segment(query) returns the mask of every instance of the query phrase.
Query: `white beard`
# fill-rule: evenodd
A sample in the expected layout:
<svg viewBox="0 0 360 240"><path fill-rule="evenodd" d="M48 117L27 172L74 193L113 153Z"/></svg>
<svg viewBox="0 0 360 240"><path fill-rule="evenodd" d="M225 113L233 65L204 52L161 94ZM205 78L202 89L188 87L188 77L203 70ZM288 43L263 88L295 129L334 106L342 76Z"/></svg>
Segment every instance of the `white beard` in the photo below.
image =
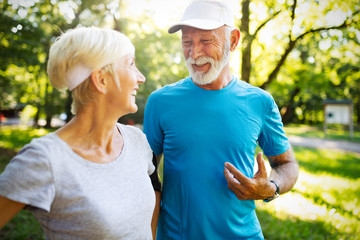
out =
<svg viewBox="0 0 360 240"><path fill-rule="evenodd" d="M223 56L221 60L217 61L212 58L208 57L200 57L195 60L196 59L193 59L189 56L186 60L186 64L190 75L192 79L196 84L200 85L204 85L209 84L218 78L219 75L222 70L229 61L230 57L230 41L226 41L224 48L224 51ZM210 68L207 72L195 71L193 67L192 68L192 64L200 65L207 64L205 63L210 63Z"/></svg>

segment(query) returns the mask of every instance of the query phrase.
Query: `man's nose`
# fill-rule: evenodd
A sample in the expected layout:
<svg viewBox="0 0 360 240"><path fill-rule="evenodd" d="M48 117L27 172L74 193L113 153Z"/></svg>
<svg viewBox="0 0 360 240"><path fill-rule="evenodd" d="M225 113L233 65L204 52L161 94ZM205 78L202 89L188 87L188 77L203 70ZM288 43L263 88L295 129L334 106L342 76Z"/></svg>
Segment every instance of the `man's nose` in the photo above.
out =
<svg viewBox="0 0 360 240"><path fill-rule="evenodd" d="M203 52L203 49L201 44L197 43L193 43L191 48L190 51L189 55L192 59L196 59L201 56L202 56Z"/></svg>

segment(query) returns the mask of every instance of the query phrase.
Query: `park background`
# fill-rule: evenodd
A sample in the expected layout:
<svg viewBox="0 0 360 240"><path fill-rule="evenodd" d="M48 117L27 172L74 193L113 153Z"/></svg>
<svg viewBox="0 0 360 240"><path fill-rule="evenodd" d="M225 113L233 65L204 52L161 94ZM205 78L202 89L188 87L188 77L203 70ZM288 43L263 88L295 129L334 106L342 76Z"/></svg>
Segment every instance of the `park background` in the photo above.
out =
<svg viewBox="0 0 360 240"><path fill-rule="evenodd" d="M35 137L41 136L55 129L71 119L71 96L68 91L60 92L50 86L46 72L46 67L49 47L63 31L80 26L97 26L118 30L128 35L136 47L136 64L147 80L140 88L137 95L138 112L119 119L121 123L142 124L143 113L147 98L151 92L160 87L188 76L181 49L180 33L169 35L166 28L179 19L184 8L190 0L45 0L0 0L0 172L21 147ZM353 118L355 129L353 139L349 138L348 126L329 125L327 138L360 143L360 44L360 2L352 0L229 0L236 18L236 25L241 31L240 44L231 57L231 67L233 74L243 80L270 92L278 105L287 134L308 137L325 138L322 128L324 121L323 100L351 100L353 104ZM360 239L360 157L358 153L295 146L294 150L300 165L300 178L291 192L268 204L257 201L257 210L266 239ZM22 211L18 216L0 231L0 239L43 239L39 226L27 211Z"/></svg>

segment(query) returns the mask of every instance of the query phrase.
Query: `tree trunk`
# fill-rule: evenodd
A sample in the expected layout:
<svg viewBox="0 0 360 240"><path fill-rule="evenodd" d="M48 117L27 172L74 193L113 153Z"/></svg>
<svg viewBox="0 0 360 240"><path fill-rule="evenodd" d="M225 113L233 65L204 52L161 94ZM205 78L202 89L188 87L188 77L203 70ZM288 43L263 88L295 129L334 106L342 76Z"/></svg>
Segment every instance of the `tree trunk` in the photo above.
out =
<svg viewBox="0 0 360 240"><path fill-rule="evenodd" d="M357 117L357 121L356 122L359 127L360 125L360 89L359 87L358 96L358 102L355 101L353 102L354 106L354 110Z"/></svg>
<svg viewBox="0 0 360 240"><path fill-rule="evenodd" d="M52 87L51 93L50 90L49 83L46 84L45 97L45 109L46 119L46 123L45 127L48 128L52 127L51 126L52 112L51 104L52 106L52 102L53 96L52 98L53 91Z"/></svg>
<svg viewBox="0 0 360 240"><path fill-rule="evenodd" d="M291 94L290 98L287 105L282 107L281 112L280 110L282 117L282 122L285 124L291 122L292 119L295 115L294 99L300 92L300 88L298 87L296 87Z"/></svg>
<svg viewBox="0 0 360 240"><path fill-rule="evenodd" d="M35 116L34 115L33 126L34 128L38 128L39 126L39 124L38 123L41 110L41 106L39 102L37 105L37 110Z"/></svg>
<svg viewBox="0 0 360 240"><path fill-rule="evenodd" d="M244 47L242 49L242 58L241 75L241 79L244 81L249 83L250 82L251 66L251 44L249 40L249 39L248 35L247 37L244 37L242 43Z"/></svg>
<svg viewBox="0 0 360 240"><path fill-rule="evenodd" d="M241 45L242 52L241 73L241 79L246 82L250 82L251 64L251 43L252 45L251 37L249 31L249 14L250 16L249 8L250 0L243 0L242 3L242 13L241 24L240 28L242 36L242 47Z"/></svg>

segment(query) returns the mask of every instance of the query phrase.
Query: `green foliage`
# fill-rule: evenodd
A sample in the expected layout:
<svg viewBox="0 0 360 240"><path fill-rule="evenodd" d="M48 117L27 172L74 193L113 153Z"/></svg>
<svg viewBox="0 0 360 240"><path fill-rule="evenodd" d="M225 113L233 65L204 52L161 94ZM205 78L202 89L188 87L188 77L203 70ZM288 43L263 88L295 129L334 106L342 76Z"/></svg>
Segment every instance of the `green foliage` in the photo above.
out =
<svg viewBox="0 0 360 240"><path fill-rule="evenodd" d="M139 21L135 21L128 29L129 33L128 35L135 47L136 51L136 64L141 73L146 77L146 82L140 86L136 100L139 108L137 113L125 116L121 119L124 123L128 119L133 119L137 123L142 123L144 110L148 96L155 90L167 84L173 83L187 76L188 74L181 48L181 42L179 36L175 34L171 35L164 30L152 25L148 26L148 24L152 21L145 16ZM140 32L136 29L152 29L149 31L144 30Z"/></svg>
<svg viewBox="0 0 360 240"><path fill-rule="evenodd" d="M73 28L79 25L81 20L81 26L94 25L99 25L104 21L98 21L110 13L110 7L107 3L111 1L100 1L92 0L80 2L57 0L51 2L42 0L36 1L28 0L30 1L1 1L0 4L1 11L0 18L1 23L0 28L0 96L2 100L0 104L0 110L12 108L19 104L23 105L30 104L37 107L36 120L41 116L51 119L52 116L67 111L65 110L67 95L53 89L47 78L46 69L46 64L49 47L56 37L69 28Z"/></svg>
<svg viewBox="0 0 360 240"><path fill-rule="evenodd" d="M35 27L32 23L25 19L21 19L8 16L11 13L7 11L5 13L0 15L0 34L1 38L0 45L0 96L2 100L1 103L0 108L7 108L22 102L21 98L25 98L30 94L34 94L33 85L32 80L34 78L33 74L39 71L39 66L44 65L45 61L41 56L43 50L41 44L44 40L44 34L43 30Z"/></svg>
<svg viewBox="0 0 360 240"><path fill-rule="evenodd" d="M353 101L355 114L354 121L359 123L359 108L360 104L359 97L360 87L359 63L353 60L360 58L360 51L352 51L350 54L350 49L353 45L349 43L341 43L338 47L333 46L326 50L319 51L318 47L318 43L324 39L323 34L327 38L332 37L325 33L318 36L314 36L304 39L293 52L294 56L289 58L277 80L270 85L268 89L273 95L277 102L280 109L285 110L284 107L293 109L290 119L284 119L285 122L302 123L312 124L323 122L323 100L328 99L350 99ZM346 33L334 29L332 38L338 36L342 36Z"/></svg>
<svg viewBox="0 0 360 240"><path fill-rule="evenodd" d="M42 29L35 27L33 23L26 19L21 19L8 16L8 15L12 14L6 10L5 14L0 14L0 20L2 24L0 26L1 41L0 44L0 70L5 70L8 65L13 64L24 67L37 65L41 63L41 61L38 57L42 52L39 46L39 42L45 41L44 36L44 32Z"/></svg>
<svg viewBox="0 0 360 240"><path fill-rule="evenodd" d="M250 4L250 33L254 39L251 45L251 72L250 82L255 85L261 86L266 83L271 82L266 86L268 91L272 93L282 112L284 122L317 123L323 121L322 109L322 100L327 99L352 99L354 103L355 122L360 123L359 78L359 60L360 56L359 37L359 22L360 14L358 1L309 1L305 0L295 1L265 1L252 0ZM248 48L250 45L243 44L242 48ZM286 61L280 61L285 56ZM286 55L287 49L291 52Z"/></svg>
<svg viewBox="0 0 360 240"><path fill-rule="evenodd" d="M7 23L0 27L1 42L0 61L0 93L2 100L0 109L12 108L19 104L30 104L38 108L35 118L45 117L50 118L54 115L69 111L67 101L68 97L66 93L62 93L52 88L48 81L46 73L46 61L49 47L56 37L68 29L80 26L99 26L119 30L131 38L136 48L137 65L148 81L142 86L138 92L137 102L139 107L138 113L124 118L131 118L141 123L143 118L143 113L147 98L153 90L184 77L187 73L180 48L180 41L177 35L170 35L164 30L156 27L149 14L145 14L139 19L132 19L131 14L126 13L126 4L122 1L113 1L109 0L101 1L92 0L86 1L68 1L56 0L52 1L4 2L0 3L3 13L0 20ZM68 11L63 11L64 7Z"/></svg>

